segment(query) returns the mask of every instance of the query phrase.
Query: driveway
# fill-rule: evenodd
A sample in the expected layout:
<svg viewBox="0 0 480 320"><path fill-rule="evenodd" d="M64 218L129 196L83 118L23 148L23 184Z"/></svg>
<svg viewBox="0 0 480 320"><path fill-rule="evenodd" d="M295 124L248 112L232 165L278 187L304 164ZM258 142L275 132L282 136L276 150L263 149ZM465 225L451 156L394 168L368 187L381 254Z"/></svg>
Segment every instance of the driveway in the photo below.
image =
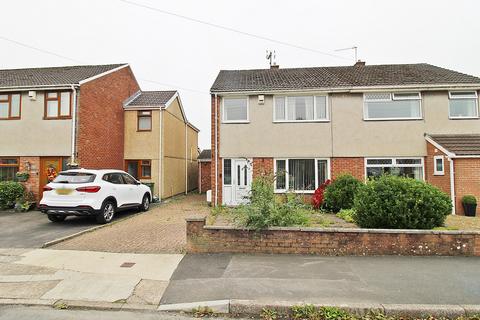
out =
<svg viewBox="0 0 480 320"><path fill-rule="evenodd" d="M184 252L186 241L186 226L185 217L202 216L207 215L210 209L206 203L205 196L197 193L192 193L186 196L184 195L168 199L163 203L158 206L152 208L147 212L124 221L113 224L109 226L54 245L50 248L59 249L109 252L124 253L180 253Z"/></svg>
<svg viewBox="0 0 480 320"><path fill-rule="evenodd" d="M1 229L0 236L0 248L40 248L45 243L63 237L94 227L98 225L93 218L83 217L68 217L63 223L51 223L45 215L38 211L34 211L17 213L12 211L0 211L0 225ZM118 214L116 218L120 219L134 213L134 212L123 212Z"/></svg>

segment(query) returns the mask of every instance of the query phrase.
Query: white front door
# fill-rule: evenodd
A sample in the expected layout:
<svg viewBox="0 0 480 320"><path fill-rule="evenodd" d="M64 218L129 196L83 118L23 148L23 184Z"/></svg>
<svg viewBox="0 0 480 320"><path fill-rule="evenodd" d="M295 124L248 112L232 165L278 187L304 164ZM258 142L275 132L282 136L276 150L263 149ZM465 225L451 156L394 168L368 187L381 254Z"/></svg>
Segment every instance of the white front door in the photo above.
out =
<svg viewBox="0 0 480 320"><path fill-rule="evenodd" d="M228 179L224 179L223 194L223 203L226 205L231 205L233 206L247 203L249 194L251 188L252 174L252 167L251 162L246 159L224 159L224 176ZM228 164L225 164L226 160Z"/></svg>

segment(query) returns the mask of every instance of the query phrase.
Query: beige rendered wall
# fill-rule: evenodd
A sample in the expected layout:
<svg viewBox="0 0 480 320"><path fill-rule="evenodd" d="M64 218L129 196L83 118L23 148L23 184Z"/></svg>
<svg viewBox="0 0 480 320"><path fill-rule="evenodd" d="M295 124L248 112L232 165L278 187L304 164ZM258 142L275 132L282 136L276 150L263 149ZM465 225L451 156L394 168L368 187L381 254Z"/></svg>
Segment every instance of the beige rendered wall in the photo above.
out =
<svg viewBox="0 0 480 320"><path fill-rule="evenodd" d="M141 179L142 182L154 182L154 194L159 195L160 179L159 181L160 173L160 140L160 109L157 110L152 110L152 131L137 131L137 110L129 110L125 111L125 139L124 156L125 160L151 160L151 179Z"/></svg>
<svg viewBox="0 0 480 320"><path fill-rule="evenodd" d="M58 120L43 120L44 114L44 92L37 91L36 100L30 100L27 90L21 94L21 120L0 120L0 136L2 140L0 147L0 156L69 156L71 152L71 131L72 119Z"/></svg>
<svg viewBox="0 0 480 320"><path fill-rule="evenodd" d="M188 187L188 191L190 191L198 188L198 165L197 161L198 155L198 132L189 126L187 126L187 165Z"/></svg>
<svg viewBox="0 0 480 320"><path fill-rule="evenodd" d="M424 116L422 120L394 121L363 121L363 93L335 93L329 95L329 106L331 122L323 123L318 122L306 123L273 123L273 96L265 96L265 105L258 105L258 95L249 96L249 116L250 122L246 124L220 124L220 157L331 157L396 156L426 156L426 147L424 133L480 133L480 120L449 120L448 111L449 100L447 91L423 91L422 96L422 111Z"/></svg>

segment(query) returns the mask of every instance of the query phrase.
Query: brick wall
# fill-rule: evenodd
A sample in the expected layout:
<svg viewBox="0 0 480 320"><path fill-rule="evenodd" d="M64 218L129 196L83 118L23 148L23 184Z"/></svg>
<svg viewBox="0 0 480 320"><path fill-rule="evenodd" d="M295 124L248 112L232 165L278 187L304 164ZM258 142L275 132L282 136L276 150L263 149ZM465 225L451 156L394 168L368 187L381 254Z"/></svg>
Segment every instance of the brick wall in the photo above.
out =
<svg viewBox="0 0 480 320"><path fill-rule="evenodd" d="M352 175L358 179L362 181L365 179L365 175L364 158L360 157L338 157L334 158L331 158L331 175L333 180L340 175L347 173Z"/></svg>
<svg viewBox="0 0 480 320"><path fill-rule="evenodd" d="M20 157L19 170L21 172L28 172L30 176L27 181L22 183L25 187L27 191L32 191L38 201L41 197L39 189L40 187L39 183L40 183L39 179L40 165L40 157ZM27 170L27 163L29 163L30 170Z"/></svg>
<svg viewBox="0 0 480 320"><path fill-rule="evenodd" d="M425 158L425 178L427 182L439 188L444 192L450 195L450 165L448 160L445 154L436 148L431 144L427 141L427 155ZM435 164L434 160L434 156L444 156L444 175L435 175L434 172Z"/></svg>
<svg viewBox="0 0 480 320"><path fill-rule="evenodd" d="M208 191L206 190L211 190L211 162L199 162L199 173L201 173L199 176L199 184L198 188L201 193Z"/></svg>
<svg viewBox="0 0 480 320"><path fill-rule="evenodd" d="M463 196L469 194L474 195L480 203L480 158L454 158L455 184L456 208L456 214L464 214L463 206L461 201ZM476 216L480 215L480 206L477 206Z"/></svg>
<svg viewBox="0 0 480 320"><path fill-rule="evenodd" d="M254 179L259 176L271 174L273 174L274 170L273 158L253 158L253 169L252 167L253 173L253 179Z"/></svg>
<svg viewBox="0 0 480 320"><path fill-rule="evenodd" d="M451 256L480 256L480 232L470 231L394 230L370 229L338 229L290 228L272 228L268 230L259 232L231 227L205 226L205 218L187 219L187 253L267 253L337 255L401 255L424 256L440 255Z"/></svg>
<svg viewBox="0 0 480 320"><path fill-rule="evenodd" d="M81 85L80 89L78 115L77 153L78 155L77 161L81 167L96 169L107 168L124 169L124 120L123 101L129 97L140 89L138 84L130 68L130 66Z"/></svg>
<svg viewBox="0 0 480 320"><path fill-rule="evenodd" d="M217 198L217 204L220 205L222 204L222 165L220 156L219 155L221 151L217 150L218 154L217 162L215 162L216 147L215 144L215 114L217 114L217 128L218 132L217 137L217 147L220 143L220 101L221 101L220 97L217 97L217 109L215 113L215 96L211 94L211 150L212 154L211 171L211 177L212 199L212 205L215 206L215 198ZM215 167L218 163L218 185L219 186L215 187ZM219 191L217 196L215 188Z"/></svg>

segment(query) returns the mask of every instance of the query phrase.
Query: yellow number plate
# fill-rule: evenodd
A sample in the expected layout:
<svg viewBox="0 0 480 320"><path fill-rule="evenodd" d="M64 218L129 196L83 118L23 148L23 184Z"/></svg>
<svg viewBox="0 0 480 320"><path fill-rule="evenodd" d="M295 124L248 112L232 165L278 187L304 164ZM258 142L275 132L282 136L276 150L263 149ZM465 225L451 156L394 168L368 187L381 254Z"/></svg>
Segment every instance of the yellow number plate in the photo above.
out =
<svg viewBox="0 0 480 320"><path fill-rule="evenodd" d="M65 188L61 189L56 189L56 193L60 195L70 195L68 194L72 193L73 190L72 189L68 189Z"/></svg>

